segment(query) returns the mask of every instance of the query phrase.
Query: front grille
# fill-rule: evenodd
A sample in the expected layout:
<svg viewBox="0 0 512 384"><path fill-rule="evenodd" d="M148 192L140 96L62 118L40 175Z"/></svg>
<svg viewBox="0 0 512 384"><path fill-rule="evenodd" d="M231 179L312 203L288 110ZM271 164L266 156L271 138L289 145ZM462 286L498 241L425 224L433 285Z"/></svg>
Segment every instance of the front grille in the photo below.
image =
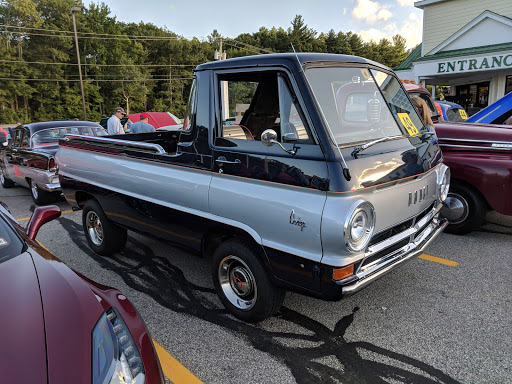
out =
<svg viewBox="0 0 512 384"><path fill-rule="evenodd" d="M388 256L392 256L395 252L406 246L416 238L429 225L431 220L426 221L420 228L416 228L413 233L413 227L434 210L434 202L431 205L414 217L374 235L369 244L370 253L372 245L379 250L369 255L357 266L357 270L368 266L380 260L384 261ZM400 238L381 249L378 249L385 245L379 244L395 236L400 237L400 235L406 231L412 232L411 234L401 239Z"/></svg>

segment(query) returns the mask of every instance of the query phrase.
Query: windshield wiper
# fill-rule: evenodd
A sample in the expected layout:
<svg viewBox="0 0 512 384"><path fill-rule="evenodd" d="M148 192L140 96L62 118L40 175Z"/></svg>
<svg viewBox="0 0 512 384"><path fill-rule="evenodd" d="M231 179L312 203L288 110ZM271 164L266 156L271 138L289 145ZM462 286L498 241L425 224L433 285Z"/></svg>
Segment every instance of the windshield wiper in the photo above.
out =
<svg viewBox="0 0 512 384"><path fill-rule="evenodd" d="M358 154L370 147L381 142L391 141L397 139L401 138L405 138L407 136L401 135L396 135L398 136L394 136L386 137L382 138L371 141L359 146L355 147L351 154L354 158L355 159L357 159Z"/></svg>

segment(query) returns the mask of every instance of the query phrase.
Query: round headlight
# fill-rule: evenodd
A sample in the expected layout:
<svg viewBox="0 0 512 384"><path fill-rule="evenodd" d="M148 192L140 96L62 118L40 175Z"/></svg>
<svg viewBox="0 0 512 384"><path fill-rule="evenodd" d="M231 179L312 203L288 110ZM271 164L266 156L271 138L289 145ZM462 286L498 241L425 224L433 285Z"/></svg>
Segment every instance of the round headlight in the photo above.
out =
<svg viewBox="0 0 512 384"><path fill-rule="evenodd" d="M442 202L447 198L450 185L450 177L451 175L449 167L448 167L443 164L439 169L438 175L438 179L437 196L439 201Z"/></svg>
<svg viewBox="0 0 512 384"><path fill-rule="evenodd" d="M352 206L344 226L344 238L345 244L350 251L355 252L359 252L366 247L372 236L375 226L375 213L373 205L366 201L359 201Z"/></svg>

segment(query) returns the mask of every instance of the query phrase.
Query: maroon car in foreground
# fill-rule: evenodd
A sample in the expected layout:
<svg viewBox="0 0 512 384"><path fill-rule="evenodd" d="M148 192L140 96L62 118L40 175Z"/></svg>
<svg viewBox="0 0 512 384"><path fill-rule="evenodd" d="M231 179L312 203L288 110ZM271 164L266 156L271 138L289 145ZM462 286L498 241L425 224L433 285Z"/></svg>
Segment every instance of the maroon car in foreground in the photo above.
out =
<svg viewBox="0 0 512 384"><path fill-rule="evenodd" d="M4 204L0 205L0 383L55 383L59 384L78 383L163 383L163 377L151 339L141 319L127 298L115 289L94 282L74 272L37 242L35 238L40 226L60 216L60 210L56 205L36 208L26 229L22 228L10 214Z"/></svg>
<svg viewBox="0 0 512 384"><path fill-rule="evenodd" d="M450 190L441 213L450 222L445 231L458 234L465 234L480 227L484 222L488 210L494 210L503 215L512 215L512 126L508 125L484 124L448 121L440 121L434 102L429 92L424 87L414 84L403 84L410 96L418 96L425 100L431 111L437 137L443 153L444 163L450 167L451 175Z"/></svg>

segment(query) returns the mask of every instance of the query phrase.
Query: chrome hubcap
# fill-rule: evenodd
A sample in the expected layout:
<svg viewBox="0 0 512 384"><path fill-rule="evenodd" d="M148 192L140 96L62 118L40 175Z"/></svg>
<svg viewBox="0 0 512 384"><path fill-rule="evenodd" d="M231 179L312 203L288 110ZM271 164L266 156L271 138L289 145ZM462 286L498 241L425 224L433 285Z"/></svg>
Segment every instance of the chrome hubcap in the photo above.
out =
<svg viewBox="0 0 512 384"><path fill-rule="evenodd" d="M224 258L219 265L218 274L219 282L222 290L227 299L236 307L242 310L249 310L255 305L257 297L257 288L254 276L246 263L236 256L231 255Z"/></svg>
<svg viewBox="0 0 512 384"><path fill-rule="evenodd" d="M454 193L449 193L444 203L441 213L451 224L458 224L464 221L468 218L469 214L469 205L466 199L462 196L458 194Z"/></svg>
<svg viewBox="0 0 512 384"><path fill-rule="evenodd" d="M32 179L31 181L31 188L32 194L35 200L36 199L38 198L38 192L37 185Z"/></svg>
<svg viewBox="0 0 512 384"><path fill-rule="evenodd" d="M95 212L91 211L87 213L86 220L86 229L89 237L95 246L99 246L103 243L103 231L102 224L98 216Z"/></svg>

